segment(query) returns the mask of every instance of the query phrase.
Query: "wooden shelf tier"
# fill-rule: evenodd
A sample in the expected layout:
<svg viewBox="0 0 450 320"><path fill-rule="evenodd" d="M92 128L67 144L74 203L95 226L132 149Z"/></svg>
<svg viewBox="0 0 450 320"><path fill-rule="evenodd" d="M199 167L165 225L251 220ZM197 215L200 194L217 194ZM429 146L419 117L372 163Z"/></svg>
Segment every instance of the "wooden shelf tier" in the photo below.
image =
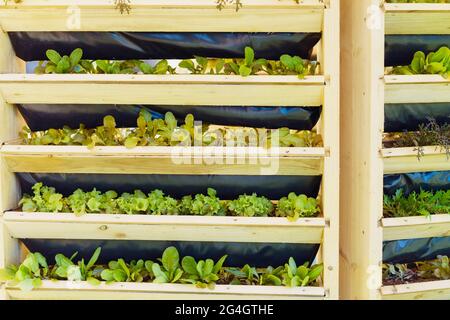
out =
<svg viewBox="0 0 450 320"><path fill-rule="evenodd" d="M65 281L43 281L42 286L29 292L25 292L16 287L6 286L6 292L11 299L27 299L31 300L44 299L59 299L76 300L80 299L97 300L132 299L145 300L169 300L173 299L180 300L200 300L204 299L213 300L281 300L287 299L294 300L310 299L323 300L325 297L325 290L321 287L307 287L293 288L283 287L261 286L221 285L216 285L213 290L198 288L194 285L172 284L134 283L119 283L107 284L103 283L98 286L93 286L85 282L76 283Z"/></svg>
<svg viewBox="0 0 450 320"><path fill-rule="evenodd" d="M23 0L19 5L9 1L7 6L0 6L0 16L1 26L4 31L116 31L136 32L151 30L157 32L176 32L181 30L185 32L205 31L218 32L321 32L323 27L325 4L320 0L303 0L298 4L290 0L246 0L243 7L237 12L234 5L229 5L221 11L217 10L215 1L207 0L188 1L184 0L162 0L158 1L146 0L135 1L131 5L132 9L129 14L121 14L109 0ZM71 24L70 17L75 17L79 14L83 16L78 24L75 19Z"/></svg>
<svg viewBox="0 0 450 320"><path fill-rule="evenodd" d="M322 242L324 228L328 226L323 218L304 218L292 223L286 218L225 217L169 216L125 215L91 214L80 216L69 213L28 213L11 211L4 213L2 219L4 224L11 236L20 239L88 239L111 240L161 240L170 239L176 241L198 241L276 243L294 243L317 244Z"/></svg>

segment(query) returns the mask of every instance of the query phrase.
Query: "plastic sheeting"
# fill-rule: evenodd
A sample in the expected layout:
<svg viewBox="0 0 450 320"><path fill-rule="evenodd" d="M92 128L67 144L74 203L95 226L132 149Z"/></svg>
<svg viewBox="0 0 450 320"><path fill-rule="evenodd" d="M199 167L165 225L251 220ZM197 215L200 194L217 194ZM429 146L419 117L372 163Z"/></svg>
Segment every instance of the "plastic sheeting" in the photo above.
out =
<svg viewBox="0 0 450 320"><path fill-rule="evenodd" d="M391 175L384 175L384 193L389 195L393 195L399 189L403 189L406 195L414 191L418 192L420 189L437 191L438 190L450 190L450 171L437 171L435 172L426 172L414 173Z"/></svg>
<svg viewBox="0 0 450 320"><path fill-rule="evenodd" d="M35 183L40 182L56 188L58 192L68 195L78 188L85 190L90 190L94 187L102 191L115 190L119 192L131 192L137 188L147 192L156 189L161 189L167 194L177 198L190 194L205 193L208 187L215 188L218 192L218 196L223 199L231 199L245 193L249 194L256 193L261 196L265 196L275 201L293 192L300 194L305 194L311 197L316 197L320 188L321 176L245 176L245 179L241 176L197 175L121 175L99 174L41 174L19 173L18 176L23 192L29 193Z"/></svg>
<svg viewBox="0 0 450 320"><path fill-rule="evenodd" d="M450 46L450 35L388 35L385 39L385 66L391 66L406 65L410 64L415 52L420 51L428 52L437 50L443 46Z"/></svg>
<svg viewBox="0 0 450 320"><path fill-rule="evenodd" d="M208 57L227 58L242 57L246 46L252 47L255 51L257 57L269 59L278 59L282 54L298 55L304 58L309 58L313 47L317 44L321 37L321 33L162 33L140 32L133 33L127 32L11 32L9 36L17 56L26 61L42 60L46 59L45 54L46 50L51 48L63 54L68 54L76 48L83 48L83 58L88 59L108 59L112 60L139 59L186 59L191 58L195 55Z"/></svg>
<svg viewBox="0 0 450 320"><path fill-rule="evenodd" d="M191 255L197 259L211 258L217 261L222 255L229 254L225 266L236 266L241 267L247 264L258 267L277 266L282 265L287 262L290 257L293 257L299 265L306 261L312 262L317 254L319 245L285 244L236 243L202 242L153 241L91 240L45 240L23 239L24 244L33 252L39 252L43 254L51 261L57 253L62 253L69 256L78 250L79 258L83 257L88 260L96 248L102 246L102 251L99 262L104 263L114 259L123 258L127 261L141 258L155 260L161 256L164 249L170 246L175 246L178 250L181 256Z"/></svg>
<svg viewBox="0 0 450 320"><path fill-rule="evenodd" d="M385 104L385 132L392 132L413 131L418 130L419 124L427 124L429 121L429 117L435 119L438 124L442 125L446 123L450 123L450 103L435 103L431 104Z"/></svg>
<svg viewBox="0 0 450 320"><path fill-rule="evenodd" d="M38 104L19 105L19 110L32 131L38 131L53 128L61 128L66 125L72 128L78 128L80 123L84 123L88 129L102 125L104 116L111 115L115 117L118 127L135 127L138 114L144 108L151 112L154 118L161 118L166 112L171 111L182 123L187 114L191 113L197 121L220 125L259 127L273 129L284 127L301 130L311 130L318 122L321 112L321 108L313 107L298 108L284 107L223 107L193 106L144 106L122 105L93 105L89 104L79 105L70 105L58 104L54 105Z"/></svg>
<svg viewBox="0 0 450 320"><path fill-rule="evenodd" d="M387 263L405 263L435 259L437 255L450 255L450 237L444 237L442 238L428 238L391 241L383 243L383 261ZM394 194L396 190L403 189L407 195L413 191L420 191L421 188L425 190L450 190L450 171L442 171L438 172L415 173L396 175L386 175L384 178L384 193L390 195Z"/></svg>

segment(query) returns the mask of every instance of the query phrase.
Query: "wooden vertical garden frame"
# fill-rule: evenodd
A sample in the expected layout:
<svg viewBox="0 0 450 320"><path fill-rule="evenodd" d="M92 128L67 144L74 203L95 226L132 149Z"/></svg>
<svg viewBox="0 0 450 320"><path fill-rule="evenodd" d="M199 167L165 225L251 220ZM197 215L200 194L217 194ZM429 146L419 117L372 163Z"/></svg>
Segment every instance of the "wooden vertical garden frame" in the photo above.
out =
<svg viewBox="0 0 450 320"><path fill-rule="evenodd" d="M341 27L342 44L341 57L341 129L341 186L343 191L341 195L341 298L349 299L449 299L450 283L446 281L387 287L382 287L382 241L449 236L449 216L439 216L431 218L383 219L383 175L388 174L450 170L450 163L444 153L434 148L425 148L425 155L419 162L414 148L382 149L382 135L384 131L384 103L417 103L450 102L450 83L441 76L384 76L385 34L449 34L450 4L389 4L379 0L342 0L341 5L342 22Z"/></svg>
<svg viewBox="0 0 450 320"><path fill-rule="evenodd" d="M339 0L305 0L298 4L289 0L245 0L243 8L236 13L232 6L218 11L214 0L181 0L141 1L133 6L130 14L120 15L107 0L73 0L55 1L23 0L21 4L12 3L5 7L0 7L1 44L0 49L1 143L2 178L1 185L1 265L20 261L19 238L53 239L199 240L252 242L321 243L319 260L326 266L321 287L307 288L238 287L219 286L214 290L199 290L186 285L121 284L111 287L94 288L86 284L69 289L63 281L58 284L44 282L43 287L26 294L8 286L3 292L4 298L55 298L63 294L68 298L152 298L269 299L278 298L301 299L338 299L339 216ZM14 176L15 172L174 174L222 174L251 175L260 172L258 165L204 165L176 165L170 161L171 149L163 147L145 147L128 150L123 147L99 147L89 151L86 147L46 146L23 146L12 140L17 138L19 118L14 103L127 103L144 104L150 100L154 103L173 105L177 104L220 105L246 105L323 106L319 129L324 139L324 148L302 148L282 149L275 155L280 157L280 175L322 175L321 201L324 214L321 218L301 219L295 224L279 218L190 217L143 217L91 215L80 218L70 214L28 214L14 211L21 193ZM294 76L252 76L245 78L239 76L189 75L25 75L23 69L12 68L16 60L7 35L8 31L130 31L291 32L323 32L318 52L322 75L307 77L301 80ZM67 17L74 8L80 9L81 22L76 30L68 28ZM238 149L233 150L242 160L261 155L262 149ZM194 148L186 148L190 152L195 152ZM87 90L94 85L95 91ZM226 152L219 148L216 152Z"/></svg>

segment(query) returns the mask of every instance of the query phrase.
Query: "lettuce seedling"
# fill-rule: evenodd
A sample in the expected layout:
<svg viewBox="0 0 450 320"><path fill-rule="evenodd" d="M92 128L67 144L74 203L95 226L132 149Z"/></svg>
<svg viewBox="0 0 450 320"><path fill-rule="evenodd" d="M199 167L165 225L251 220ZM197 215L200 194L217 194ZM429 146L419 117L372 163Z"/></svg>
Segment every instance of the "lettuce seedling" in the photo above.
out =
<svg viewBox="0 0 450 320"><path fill-rule="evenodd" d="M446 78L447 78L450 71L450 48L446 47L441 47L438 51L434 52L430 52L427 56L424 52L420 51L415 53L413 58L411 64L407 66L399 66L392 69L392 74L405 75L428 74L439 74Z"/></svg>
<svg viewBox="0 0 450 320"><path fill-rule="evenodd" d="M147 213L153 215L179 215L179 210L178 201L170 196L164 196L164 193L160 190L153 190L148 196L148 206Z"/></svg>
<svg viewBox="0 0 450 320"><path fill-rule="evenodd" d="M219 280L219 272L221 271L223 264L227 257L227 255L222 256L216 264L212 259L200 260L197 263L194 258L190 256L184 257L182 261L182 267L186 275L182 278L182 281L191 283L196 284L197 287L204 288L208 287L213 288L215 283Z"/></svg>
<svg viewBox="0 0 450 320"><path fill-rule="evenodd" d="M85 69L80 65L80 63L83 53L82 49L78 48L73 50L70 56L65 55L61 56L57 51L50 49L46 51L46 55L49 60L44 64L42 60L35 69L35 73L40 74L44 73L49 74L81 73L85 73Z"/></svg>
<svg viewBox="0 0 450 320"><path fill-rule="evenodd" d="M279 201L276 208L276 215L280 217L287 217L289 220L294 221L298 220L300 218L310 217L314 217L318 215L321 211L317 199L313 198L309 198L305 195L298 195L298 196L294 193L289 193L288 197L284 197L281 199Z"/></svg>
<svg viewBox="0 0 450 320"><path fill-rule="evenodd" d="M140 190L135 190L134 194L124 193L117 199L117 204L120 210L128 214L145 214L147 211L149 206L149 202L146 195Z"/></svg>
<svg viewBox="0 0 450 320"><path fill-rule="evenodd" d="M179 260L179 255L178 250L174 247L169 247L164 251L161 260L160 258L161 265L158 263L152 263L152 270L155 277L153 281L155 283L174 283L180 280L183 275L183 271L180 267Z"/></svg>
<svg viewBox="0 0 450 320"><path fill-rule="evenodd" d="M307 286L312 283L322 274L323 270L323 264L316 265L310 268L308 267L309 263L307 262L301 266L297 267L295 260L291 257L288 262L285 266L285 273L283 273L283 284L289 287L297 287L301 286L302 287Z"/></svg>
<svg viewBox="0 0 450 320"><path fill-rule="evenodd" d="M109 269L104 269L101 273L101 278L109 283L114 282L142 282L149 279L153 277L153 273L151 269L153 262L151 261L137 260L139 261L134 260L127 264L123 259L119 259L115 261L110 261L108 264Z"/></svg>
<svg viewBox="0 0 450 320"><path fill-rule="evenodd" d="M228 202L228 209L231 214L236 216L253 217L266 217L272 214L274 208L271 201L264 197L258 197L255 193L250 196L248 195L241 195L238 199Z"/></svg>
<svg viewBox="0 0 450 320"><path fill-rule="evenodd" d="M34 288L39 288L42 284L42 280L48 276L49 271L47 262L44 256L37 252L35 253L29 253L23 262L18 267L14 265L10 266L5 269L0 269L0 282L10 281L10 285L14 286L18 286L22 291L30 291Z"/></svg>
<svg viewBox="0 0 450 320"><path fill-rule="evenodd" d="M58 277L72 281L87 281L90 283L95 285L99 283L98 279L93 276L93 268L99 257L101 252L101 248L99 246L94 252L87 264L86 265L83 257L76 265L72 260L77 256L78 252L74 253L70 258L68 258L62 254L57 254L55 257L55 268L54 272Z"/></svg>
<svg viewBox="0 0 450 320"><path fill-rule="evenodd" d="M56 192L55 188L45 186L41 183L36 183L32 188L33 192L33 196L26 194L24 196L19 203L19 206L22 206L22 210L26 212L57 212L61 212L65 208L63 199L63 195Z"/></svg>

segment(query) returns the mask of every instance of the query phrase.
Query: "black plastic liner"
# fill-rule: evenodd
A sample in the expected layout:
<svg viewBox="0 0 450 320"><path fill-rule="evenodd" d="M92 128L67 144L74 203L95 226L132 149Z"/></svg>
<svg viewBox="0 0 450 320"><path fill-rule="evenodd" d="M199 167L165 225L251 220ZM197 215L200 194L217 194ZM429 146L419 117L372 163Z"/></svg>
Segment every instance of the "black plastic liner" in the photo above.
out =
<svg viewBox="0 0 450 320"><path fill-rule="evenodd" d="M30 193L33 185L37 182L41 182L48 186L55 187L58 192L68 195L78 188L88 191L94 188L101 191L114 190L118 192L131 192L138 188L146 192L156 189L160 189L173 197L178 198L190 194L205 193L208 187L215 188L222 199L232 199L242 194L250 194L255 193L276 201L292 192L299 194L305 194L311 197L317 197L320 188L321 176L253 176L197 175L121 175L99 174L40 174L20 173L18 175L23 193Z"/></svg>
<svg viewBox="0 0 450 320"><path fill-rule="evenodd" d="M144 108L151 112L154 118L161 118L166 112L171 111L182 123L187 114L192 113L195 119L202 122L221 125L257 127L273 129L284 127L300 130L311 130L318 122L321 112L321 108L313 107L302 107L298 108L284 107L221 107L193 106L152 106L114 105L94 105L88 104L82 105L48 104L25 104L19 106L19 110L32 131L38 131L53 128L61 128L66 125L72 128L78 128L80 123L86 124L87 129L102 125L104 116L111 115L115 117L118 127L135 127L138 114Z"/></svg>
<svg viewBox="0 0 450 320"><path fill-rule="evenodd" d="M320 245L300 244L271 244L249 243L231 243L209 242L207 238L202 242L154 241L97 240L48 240L22 239L23 242L31 252L39 252L48 257L50 264L57 253L62 253L69 256L78 250L79 253L78 258L83 257L88 260L96 248L102 246L102 252L100 256L99 263L105 263L114 259L123 258L127 261L140 258L154 260L161 257L163 250L170 246L175 246L178 250L181 256L191 255L197 259L202 259L211 258L217 261L222 255L229 254L224 266L236 266L241 267L247 264L258 267L266 267L270 265L276 267L287 262L290 257L293 257L299 265L307 261L312 262L317 254Z"/></svg>
<svg viewBox="0 0 450 320"><path fill-rule="evenodd" d="M446 190L450 190L450 171L438 171L434 172L428 172L414 173L390 175L384 175L384 194L391 195L395 194L398 189L403 189L405 194L408 194L414 191L418 192L422 189L429 191Z"/></svg>
<svg viewBox="0 0 450 320"><path fill-rule="evenodd" d="M310 58L313 47L317 44L321 37L321 33L163 33L141 32L132 33L128 32L11 32L9 36L17 56L26 61L45 60L45 53L47 49L53 49L63 54L68 54L76 48L83 48L83 59L108 59L112 60L141 59L186 59L191 58L195 55L208 57L227 58L242 57L246 46L253 47L258 58L277 59L283 54L298 55L304 58Z"/></svg>
<svg viewBox="0 0 450 320"><path fill-rule="evenodd" d="M393 132L414 131L418 130L420 124L427 124L430 118L435 119L438 124L442 125L446 123L450 123L450 103L434 103L430 104L424 103L426 104L385 104L385 132Z"/></svg>
<svg viewBox="0 0 450 320"><path fill-rule="evenodd" d="M450 237L445 237L441 238L428 238L420 239L402 240L385 242L383 245L383 261L386 263L409 263L436 259L437 255L445 255L450 256Z"/></svg>
<svg viewBox="0 0 450 320"><path fill-rule="evenodd" d="M435 259L437 255L446 255L450 256L450 237L443 237L441 238L434 238L414 239L390 241L383 244L383 261L387 263L405 263ZM414 191L418 192L420 189L436 191L439 190L450 190L450 171L442 171L438 172L415 173L396 175L386 175L384 178L384 194L393 195L397 189L403 189L406 195Z"/></svg>
<svg viewBox="0 0 450 320"><path fill-rule="evenodd" d="M443 46L450 46L450 35L389 35L385 37L385 66L390 66L409 65L415 52L422 51L426 53L437 50Z"/></svg>

